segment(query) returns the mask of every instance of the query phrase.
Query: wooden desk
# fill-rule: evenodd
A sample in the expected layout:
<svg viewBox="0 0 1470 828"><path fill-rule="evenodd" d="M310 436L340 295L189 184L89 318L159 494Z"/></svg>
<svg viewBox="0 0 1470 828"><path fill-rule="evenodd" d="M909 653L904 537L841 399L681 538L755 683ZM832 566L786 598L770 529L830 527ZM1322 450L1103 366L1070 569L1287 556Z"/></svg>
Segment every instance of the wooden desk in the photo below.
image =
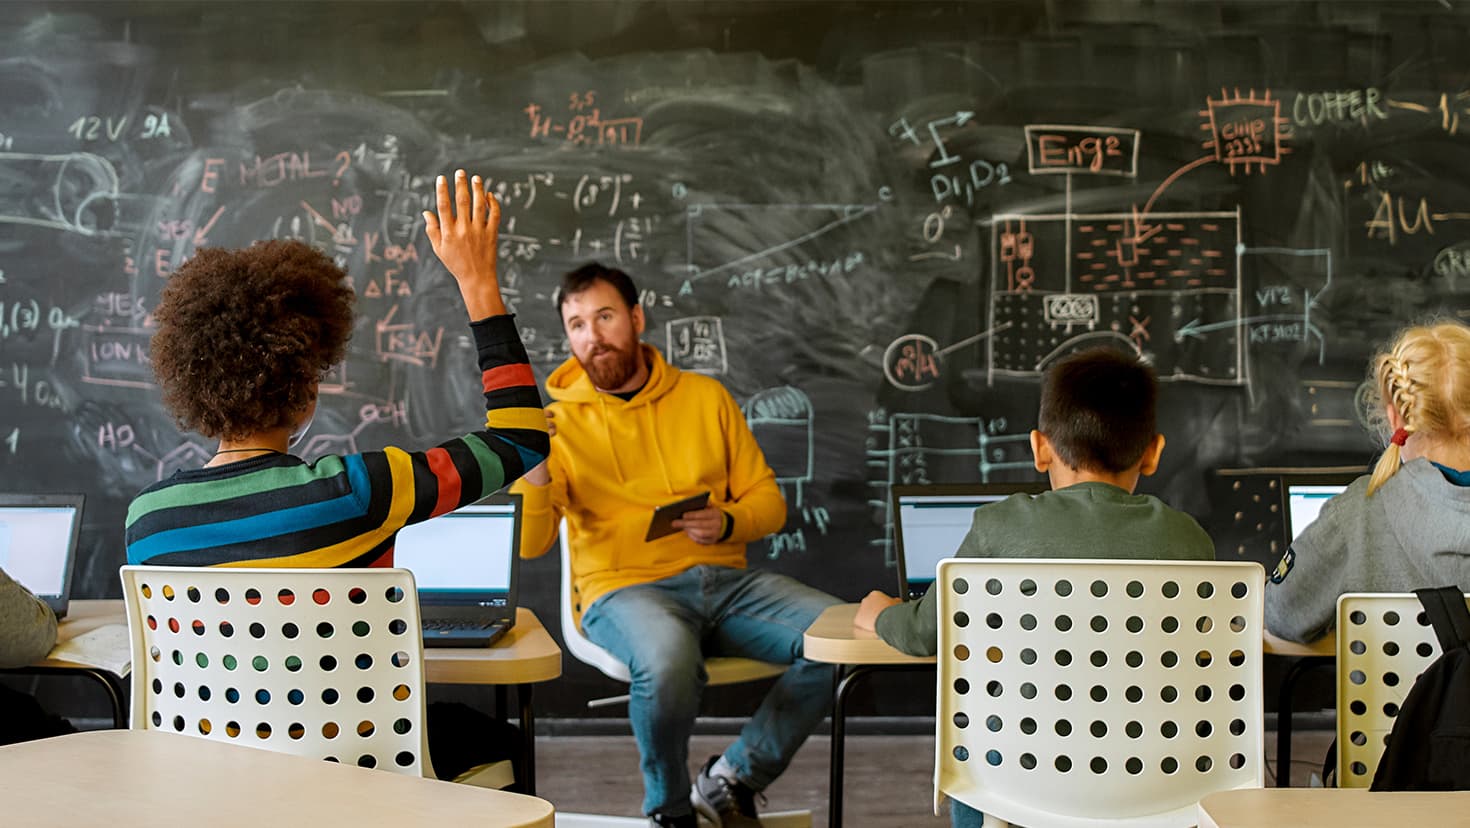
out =
<svg viewBox="0 0 1470 828"><path fill-rule="evenodd" d="M436 683L493 685L497 687L497 707L505 708L503 688L508 685L516 685L523 742L525 788L530 795L535 793L533 683L559 678L561 671L561 651L532 610L518 607L516 625L499 641L489 648L424 648L426 681ZM122 599L71 601L67 617L59 625L58 644L103 625L128 623ZM113 702L115 727L127 726L121 690L121 677L91 666L49 659L18 671L65 671L88 675L109 687Z"/></svg>
<svg viewBox="0 0 1470 828"><path fill-rule="evenodd" d="M1263 654L1295 658L1282 678L1278 688L1276 786L1285 788L1290 786L1292 751L1294 700L1297 683L1303 675L1312 670L1335 665L1335 635L1331 634L1308 644L1301 644L1282 639L1266 631L1263 637Z"/></svg>
<svg viewBox="0 0 1470 828"><path fill-rule="evenodd" d="M126 828L209 825L221 827L349 825L360 826L469 825L550 828L555 824L552 805L534 797L402 775L158 731L107 730L87 732L0 748L0 796L7 824L37 826L111 825Z"/></svg>
<svg viewBox="0 0 1470 828"><path fill-rule="evenodd" d="M935 666L936 658L910 656L895 649L870 632L856 629L853 624L858 604L844 604L830 607L822 612L804 634L804 657L811 660L835 665L831 741L829 793L829 827L838 828L842 825L843 773L845 742L845 701L856 681L875 672L886 670L930 670Z"/></svg>
<svg viewBox="0 0 1470 828"><path fill-rule="evenodd" d="M1331 634L1308 644L1301 644L1280 638L1266 631L1263 637L1263 650L1264 654L1283 656L1324 657L1335 658L1335 635Z"/></svg>
<svg viewBox="0 0 1470 828"><path fill-rule="evenodd" d="M1449 826L1470 826L1470 792L1369 792L1361 789L1272 788L1226 791L1208 795L1199 804L1199 828L1254 828L1286 826L1372 826L1407 824L1445 828Z"/></svg>

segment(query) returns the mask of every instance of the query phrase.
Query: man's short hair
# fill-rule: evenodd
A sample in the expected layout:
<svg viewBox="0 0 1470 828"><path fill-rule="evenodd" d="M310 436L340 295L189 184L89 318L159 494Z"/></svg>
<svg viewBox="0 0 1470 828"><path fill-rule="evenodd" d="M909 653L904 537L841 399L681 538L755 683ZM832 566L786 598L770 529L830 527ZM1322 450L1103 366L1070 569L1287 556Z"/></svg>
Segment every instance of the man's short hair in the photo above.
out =
<svg viewBox="0 0 1470 828"><path fill-rule="evenodd" d="M589 289L596 281L602 281L614 286L630 310L639 304L638 292L631 278L624 272L615 268L608 268L596 262L591 262L565 274L556 296L556 302L559 315L568 296Z"/></svg>
<svg viewBox="0 0 1470 828"><path fill-rule="evenodd" d="M1098 347L1072 354L1050 365L1043 377L1038 429L1047 437L1060 459L1073 468L1096 472L1124 472L1137 464L1157 432L1156 411L1158 384L1153 370L1134 355L1111 347Z"/></svg>

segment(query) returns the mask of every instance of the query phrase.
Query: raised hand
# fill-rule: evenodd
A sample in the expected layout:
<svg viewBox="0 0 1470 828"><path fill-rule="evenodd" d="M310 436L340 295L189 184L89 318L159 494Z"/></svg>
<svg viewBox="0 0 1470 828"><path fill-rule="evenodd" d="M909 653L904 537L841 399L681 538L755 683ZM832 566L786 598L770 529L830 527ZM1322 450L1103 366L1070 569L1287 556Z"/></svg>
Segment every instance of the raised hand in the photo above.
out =
<svg viewBox="0 0 1470 828"><path fill-rule="evenodd" d="M480 175L469 178L462 168L454 174L454 195L451 201L448 183L443 175L436 180L436 213L424 211L426 234L435 253L457 282L471 319L475 320L506 313L498 282L497 263L500 206L495 198L486 192Z"/></svg>

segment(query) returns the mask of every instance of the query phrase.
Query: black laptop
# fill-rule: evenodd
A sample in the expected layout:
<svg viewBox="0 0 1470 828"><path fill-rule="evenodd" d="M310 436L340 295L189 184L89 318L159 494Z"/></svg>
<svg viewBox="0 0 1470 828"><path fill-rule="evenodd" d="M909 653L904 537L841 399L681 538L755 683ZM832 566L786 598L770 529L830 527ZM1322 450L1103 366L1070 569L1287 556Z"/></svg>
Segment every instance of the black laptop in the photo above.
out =
<svg viewBox="0 0 1470 828"><path fill-rule="evenodd" d="M414 572L426 646L455 647L490 646L514 625L516 615L521 496L504 492L399 531L395 546L394 565Z"/></svg>
<svg viewBox="0 0 1470 828"><path fill-rule="evenodd" d="M67 611L75 556L79 536L84 496L80 494L26 494L0 493L0 568L50 606L58 618L64 617Z"/></svg>
<svg viewBox="0 0 1470 828"><path fill-rule="evenodd" d="M1038 494L1047 490L1046 483L1009 483L975 484L895 485L891 487L892 506L899 595L907 600L922 597L935 580L938 561L952 557L971 528L975 509L1002 500L1016 493Z"/></svg>

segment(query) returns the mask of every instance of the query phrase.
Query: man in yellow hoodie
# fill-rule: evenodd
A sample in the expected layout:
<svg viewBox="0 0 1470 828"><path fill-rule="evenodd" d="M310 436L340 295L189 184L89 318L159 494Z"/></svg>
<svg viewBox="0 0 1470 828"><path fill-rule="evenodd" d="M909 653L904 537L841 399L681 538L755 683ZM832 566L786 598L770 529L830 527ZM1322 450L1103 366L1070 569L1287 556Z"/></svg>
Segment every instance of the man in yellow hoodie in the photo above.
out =
<svg viewBox="0 0 1470 828"><path fill-rule="evenodd" d="M838 600L785 576L746 568L746 545L782 527L787 507L773 474L733 398L718 381L668 365L656 348L639 341L647 323L632 280L621 271L590 263L564 276L557 302L573 355L546 379L553 438L550 458L514 486L525 500L521 555L540 556L555 542L558 521L565 516L569 531L575 608L587 637L626 663L632 676L630 718L640 752L645 788L644 808L654 826L695 826L695 810L720 826L757 826L754 797L785 769L795 751L825 715L832 679L831 668L802 659L802 634L819 613ZM705 764L691 786L687 764L689 740L705 680L703 644L711 655L733 655L792 665L768 694L733 746ZM655 508L706 491L710 502L674 521L677 533L647 542L644 538Z"/></svg>

